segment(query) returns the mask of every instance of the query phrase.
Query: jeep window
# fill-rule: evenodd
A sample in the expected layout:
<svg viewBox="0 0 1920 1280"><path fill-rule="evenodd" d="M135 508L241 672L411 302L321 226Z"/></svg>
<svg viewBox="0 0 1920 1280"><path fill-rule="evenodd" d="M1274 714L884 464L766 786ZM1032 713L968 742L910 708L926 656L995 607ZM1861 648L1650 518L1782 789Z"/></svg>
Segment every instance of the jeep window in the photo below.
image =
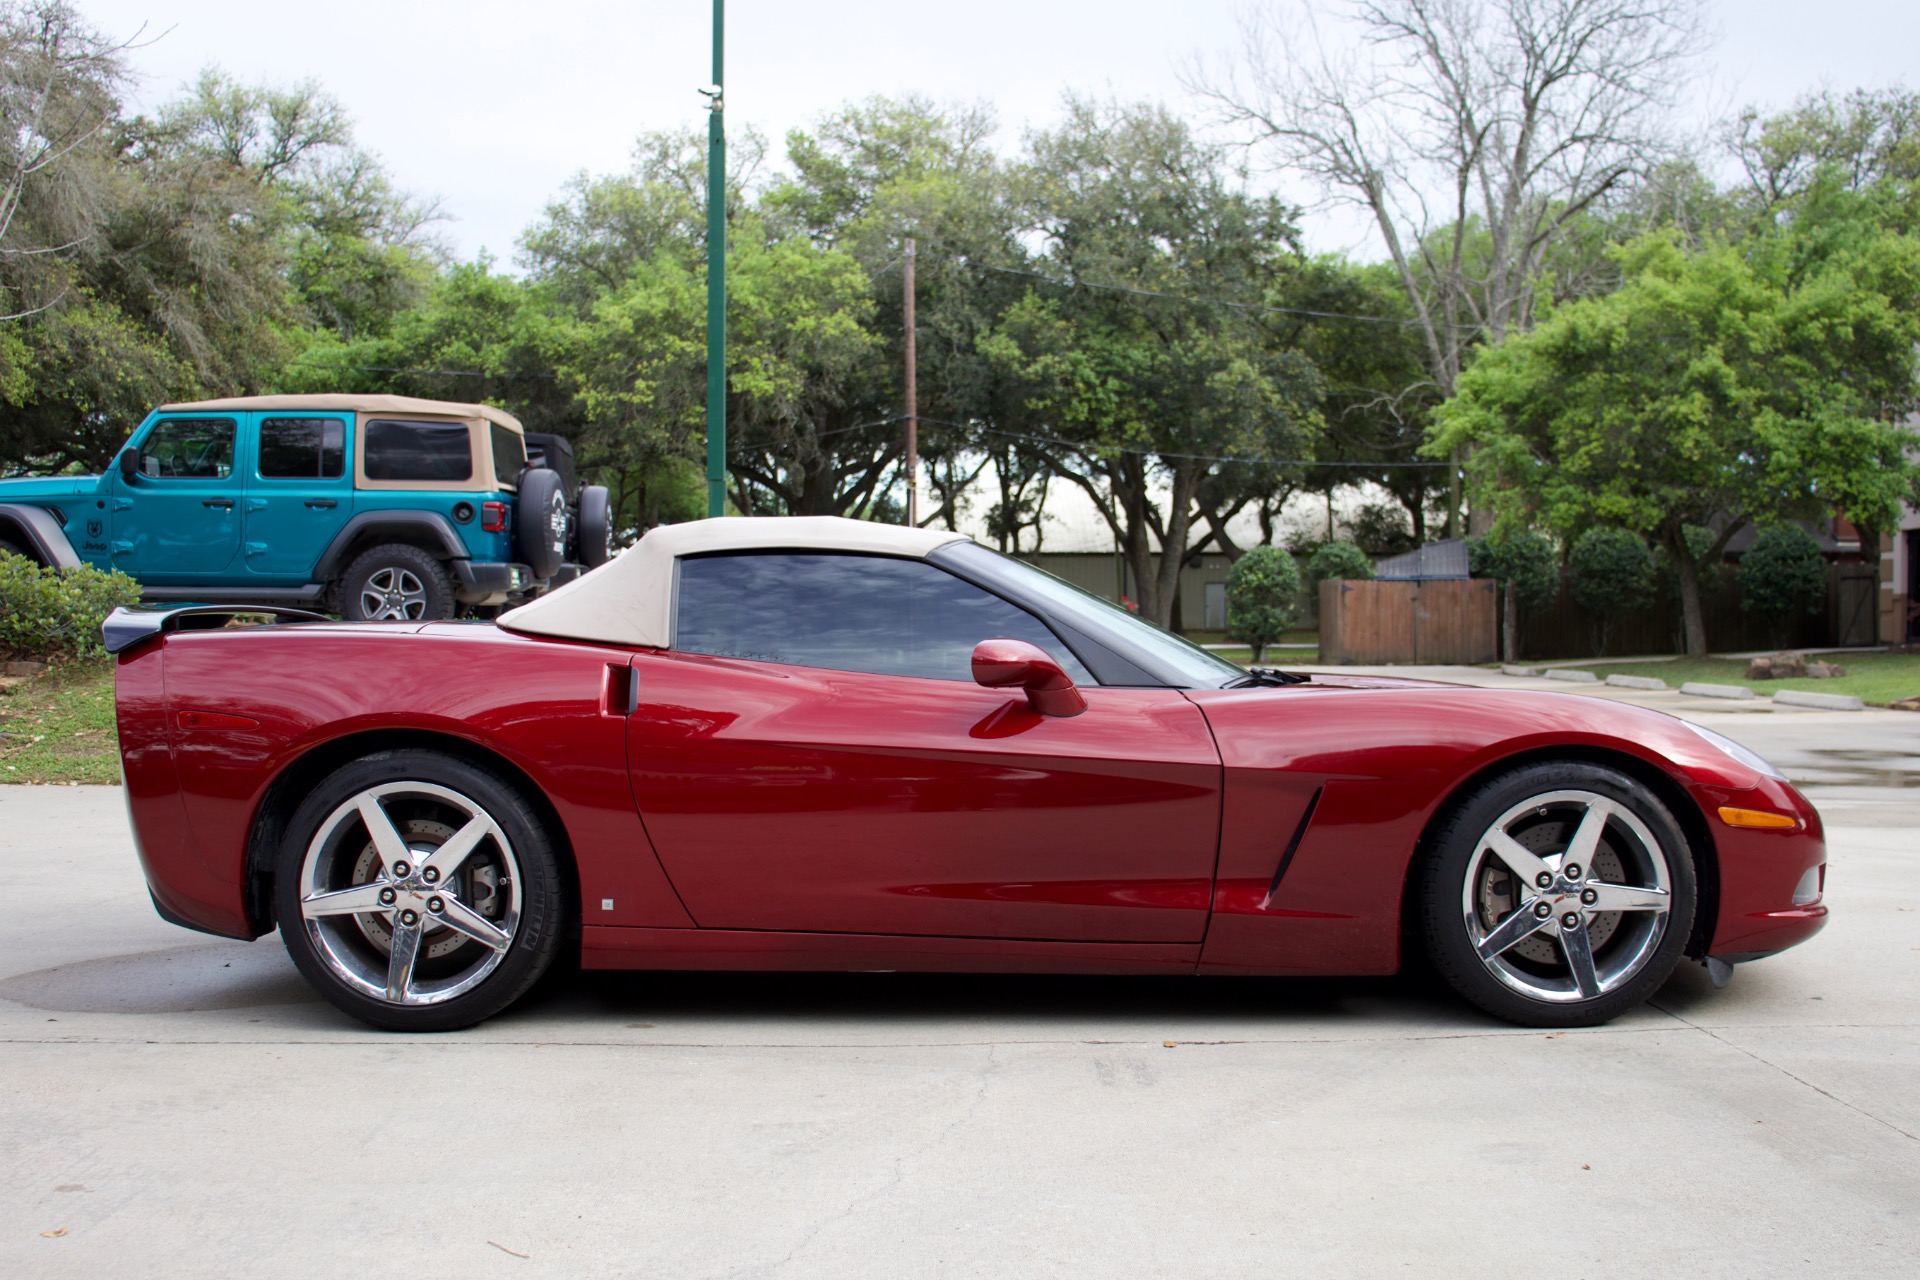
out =
<svg viewBox="0 0 1920 1280"><path fill-rule="evenodd" d="M140 469L144 476L159 479L189 478L200 479L228 479L232 473L235 439L235 422L231 419L199 418L170 418L158 423L142 446Z"/></svg>
<svg viewBox="0 0 1920 1280"><path fill-rule="evenodd" d="M519 434L496 423L490 423L494 470L496 480L503 485L513 485L527 464L527 454L524 440Z"/></svg>
<svg viewBox="0 0 1920 1280"><path fill-rule="evenodd" d="M329 418L266 418L261 421L259 474L264 478L311 479L339 479L344 473L345 426L342 420Z"/></svg>
<svg viewBox="0 0 1920 1280"><path fill-rule="evenodd" d="M364 472L368 480L443 482L472 479L471 439L468 426L461 423L418 422L374 419L365 425Z"/></svg>

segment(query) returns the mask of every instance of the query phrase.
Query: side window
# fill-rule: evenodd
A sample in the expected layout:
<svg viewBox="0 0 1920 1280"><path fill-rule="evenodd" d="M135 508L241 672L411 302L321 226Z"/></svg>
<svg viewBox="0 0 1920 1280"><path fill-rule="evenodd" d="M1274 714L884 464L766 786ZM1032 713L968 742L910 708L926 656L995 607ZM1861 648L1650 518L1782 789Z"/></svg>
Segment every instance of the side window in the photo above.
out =
<svg viewBox="0 0 1920 1280"><path fill-rule="evenodd" d="M494 475L497 482L503 485L510 485L515 483L522 469L527 465L528 457L524 440L519 434L496 423L489 423L493 458Z"/></svg>
<svg viewBox="0 0 1920 1280"><path fill-rule="evenodd" d="M473 476L471 433L465 423L422 422L375 419L364 424L364 472L369 480L445 482L470 480Z"/></svg>
<svg viewBox="0 0 1920 1280"><path fill-rule="evenodd" d="M330 418L264 418L260 426L259 474L265 479L340 479L344 473L345 426L343 420Z"/></svg>
<svg viewBox="0 0 1920 1280"><path fill-rule="evenodd" d="M685 559L679 563L675 647L687 652L868 673L972 681L970 657L975 644L989 638L1023 639L1051 653L1077 683L1096 683L1081 663L1038 618L923 561L868 556L774 552L718 555Z"/></svg>
<svg viewBox="0 0 1920 1280"><path fill-rule="evenodd" d="M141 448L140 470L143 475L156 479L226 479L232 476L235 439L235 421L223 418L171 418L158 423Z"/></svg>

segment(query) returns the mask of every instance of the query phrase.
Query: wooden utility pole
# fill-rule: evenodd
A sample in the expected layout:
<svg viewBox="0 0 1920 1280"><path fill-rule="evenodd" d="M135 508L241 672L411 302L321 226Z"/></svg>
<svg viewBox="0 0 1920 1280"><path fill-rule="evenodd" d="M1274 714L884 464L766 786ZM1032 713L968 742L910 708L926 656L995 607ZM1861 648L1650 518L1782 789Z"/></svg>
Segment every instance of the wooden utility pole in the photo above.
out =
<svg viewBox="0 0 1920 1280"><path fill-rule="evenodd" d="M904 271L905 396L906 440L905 468L907 484L906 521L908 528L917 527L917 378L915 270L916 258L916 241L909 236L905 242Z"/></svg>

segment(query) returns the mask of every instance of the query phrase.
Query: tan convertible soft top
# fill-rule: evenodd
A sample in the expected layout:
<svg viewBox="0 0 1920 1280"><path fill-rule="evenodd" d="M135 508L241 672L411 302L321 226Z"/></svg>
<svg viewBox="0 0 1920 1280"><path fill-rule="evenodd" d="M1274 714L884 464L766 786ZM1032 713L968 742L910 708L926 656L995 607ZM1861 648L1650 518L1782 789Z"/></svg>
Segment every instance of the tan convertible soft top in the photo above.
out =
<svg viewBox="0 0 1920 1280"><path fill-rule="evenodd" d="M560 638L664 649L671 643L675 560L685 556L732 550L812 550L866 553L918 558L966 536L952 532L914 529L834 517L724 517L657 527L615 559L551 593L502 615L498 624L505 629Z"/></svg>
<svg viewBox="0 0 1920 1280"><path fill-rule="evenodd" d="M227 398L161 405L160 411L267 411L324 410L401 416L428 415L469 419L477 417L520 433L525 432L518 419L502 410L488 405L439 401L405 396L365 394L321 394L317 395L269 395Z"/></svg>

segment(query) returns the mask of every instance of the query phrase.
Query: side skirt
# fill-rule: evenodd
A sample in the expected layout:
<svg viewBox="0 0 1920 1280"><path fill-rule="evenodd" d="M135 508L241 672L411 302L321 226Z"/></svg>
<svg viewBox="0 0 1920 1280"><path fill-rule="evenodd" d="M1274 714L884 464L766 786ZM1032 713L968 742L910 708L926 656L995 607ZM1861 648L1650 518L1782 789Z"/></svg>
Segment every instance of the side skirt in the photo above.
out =
<svg viewBox="0 0 1920 1280"><path fill-rule="evenodd" d="M1194 973L1199 958L1199 944L1054 942L1048 941L760 931L640 928L590 925L583 928L581 964L584 969L961 972L1079 974Z"/></svg>

